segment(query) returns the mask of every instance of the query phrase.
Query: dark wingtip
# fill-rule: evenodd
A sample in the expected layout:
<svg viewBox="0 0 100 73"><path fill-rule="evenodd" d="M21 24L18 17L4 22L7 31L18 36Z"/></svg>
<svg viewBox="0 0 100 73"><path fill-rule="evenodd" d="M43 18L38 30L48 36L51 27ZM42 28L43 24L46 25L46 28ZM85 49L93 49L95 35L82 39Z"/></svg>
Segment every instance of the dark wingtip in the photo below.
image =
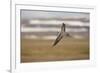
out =
<svg viewBox="0 0 100 73"><path fill-rule="evenodd" d="M52 45L52 48L56 46L54 45Z"/></svg>
<svg viewBox="0 0 100 73"><path fill-rule="evenodd" d="M64 24L63 22L62 24Z"/></svg>
<svg viewBox="0 0 100 73"><path fill-rule="evenodd" d="M52 45L53 48L56 44L55 43Z"/></svg>
<svg viewBox="0 0 100 73"><path fill-rule="evenodd" d="M61 23L63 24L64 27L65 25L65 23Z"/></svg>

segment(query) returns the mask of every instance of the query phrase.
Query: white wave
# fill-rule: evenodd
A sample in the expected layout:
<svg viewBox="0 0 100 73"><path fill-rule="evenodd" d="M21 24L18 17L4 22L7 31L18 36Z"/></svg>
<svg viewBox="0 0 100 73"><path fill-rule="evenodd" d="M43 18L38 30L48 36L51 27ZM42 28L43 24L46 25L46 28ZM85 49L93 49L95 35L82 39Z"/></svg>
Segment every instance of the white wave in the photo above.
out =
<svg viewBox="0 0 100 73"><path fill-rule="evenodd" d="M57 36L45 36L41 38L47 40L52 40L57 38Z"/></svg>
<svg viewBox="0 0 100 73"><path fill-rule="evenodd" d="M24 35L23 38L28 39L39 39L48 40L52 40L56 39L57 36L42 36L30 35Z"/></svg>
<svg viewBox="0 0 100 73"><path fill-rule="evenodd" d="M54 40L58 37L56 36L39 36L41 37L34 35L27 35L23 36L23 38L28 39L36 39L49 40ZM77 35L73 35L73 38L78 39L83 39L85 37L83 36Z"/></svg>
<svg viewBox="0 0 100 73"><path fill-rule="evenodd" d="M81 39L85 37L78 35L73 35L73 37L77 39Z"/></svg>
<svg viewBox="0 0 100 73"><path fill-rule="evenodd" d="M23 37L27 39L38 39L38 36L32 35L24 35Z"/></svg>
<svg viewBox="0 0 100 73"><path fill-rule="evenodd" d="M79 25L80 26L89 26L89 23L88 22L86 23L79 21L73 21L61 20L31 20L30 19L29 24L34 25L39 25L37 24L41 25L39 24L43 25L42 24L46 25L50 24L51 25L58 25L63 23L68 24L75 26Z"/></svg>
<svg viewBox="0 0 100 73"><path fill-rule="evenodd" d="M21 30L21 32L58 32L62 30L59 28L43 28L39 27L35 28L31 27L22 27ZM88 30L86 28L76 29L72 29L66 28L66 32L70 32L68 31L75 32L86 32Z"/></svg>

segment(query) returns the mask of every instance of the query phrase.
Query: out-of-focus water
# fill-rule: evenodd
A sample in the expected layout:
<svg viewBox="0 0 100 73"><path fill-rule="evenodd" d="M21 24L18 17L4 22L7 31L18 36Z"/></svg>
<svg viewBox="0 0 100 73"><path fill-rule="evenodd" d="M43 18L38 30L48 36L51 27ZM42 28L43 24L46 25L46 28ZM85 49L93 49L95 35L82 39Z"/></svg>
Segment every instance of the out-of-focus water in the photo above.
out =
<svg viewBox="0 0 100 73"><path fill-rule="evenodd" d="M59 12L55 11L40 11L36 10L38 11L32 10L21 10L21 36L24 38L37 39L41 38L42 39L54 39L56 38L58 34L61 30L62 23L65 23L66 25L66 33L72 34L71 35L75 38L88 38L89 36L89 25L90 25L89 21L90 21L89 17L89 13L75 12L65 12L61 11L63 12L57 11Z"/></svg>
<svg viewBox="0 0 100 73"><path fill-rule="evenodd" d="M62 23L60 22L57 24L53 23L51 24L50 20L48 24L43 21L42 23L42 21L40 22L35 23L37 22L34 23L34 20L32 24L32 21L30 25L30 23L28 24L22 24L21 27L21 31L22 37L27 38L36 39L40 38L45 39L55 39L58 34L61 30L61 27ZM89 34L89 22L74 21L69 21L69 22L68 24L66 20L66 23L64 22L66 25L66 33L70 33L71 34L76 38L88 38Z"/></svg>

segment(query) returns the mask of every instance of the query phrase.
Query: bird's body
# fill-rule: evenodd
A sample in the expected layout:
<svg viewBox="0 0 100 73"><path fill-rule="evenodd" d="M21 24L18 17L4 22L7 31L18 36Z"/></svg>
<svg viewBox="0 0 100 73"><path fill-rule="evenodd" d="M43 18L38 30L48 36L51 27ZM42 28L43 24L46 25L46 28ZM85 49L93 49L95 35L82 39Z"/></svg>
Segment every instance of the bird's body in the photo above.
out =
<svg viewBox="0 0 100 73"><path fill-rule="evenodd" d="M61 33L60 33L56 39L53 45L54 47L62 38L63 37Z"/></svg>
<svg viewBox="0 0 100 73"><path fill-rule="evenodd" d="M65 30L66 32L66 27L64 23L63 23L61 27L61 32L59 32L59 33L53 45L53 46L57 45L57 44L65 35L70 36L70 34L68 33L66 34Z"/></svg>

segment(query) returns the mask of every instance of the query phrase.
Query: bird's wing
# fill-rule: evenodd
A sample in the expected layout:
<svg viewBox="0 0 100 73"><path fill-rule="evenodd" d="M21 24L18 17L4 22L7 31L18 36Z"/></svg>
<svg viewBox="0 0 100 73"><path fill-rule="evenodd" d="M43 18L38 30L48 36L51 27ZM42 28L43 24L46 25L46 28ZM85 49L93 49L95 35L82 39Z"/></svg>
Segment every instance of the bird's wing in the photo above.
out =
<svg viewBox="0 0 100 73"><path fill-rule="evenodd" d="M65 24L63 23L61 27L61 31L58 35L53 45L54 46L61 40L64 35L63 35L65 32Z"/></svg>
<svg viewBox="0 0 100 73"><path fill-rule="evenodd" d="M65 24L63 23L61 27L61 32L64 33L65 31Z"/></svg>
<svg viewBox="0 0 100 73"><path fill-rule="evenodd" d="M66 36L69 37L73 37L71 34L67 33L66 32Z"/></svg>
<svg viewBox="0 0 100 73"><path fill-rule="evenodd" d="M61 32L60 32L55 41L53 45L54 46L61 40L63 36Z"/></svg>

